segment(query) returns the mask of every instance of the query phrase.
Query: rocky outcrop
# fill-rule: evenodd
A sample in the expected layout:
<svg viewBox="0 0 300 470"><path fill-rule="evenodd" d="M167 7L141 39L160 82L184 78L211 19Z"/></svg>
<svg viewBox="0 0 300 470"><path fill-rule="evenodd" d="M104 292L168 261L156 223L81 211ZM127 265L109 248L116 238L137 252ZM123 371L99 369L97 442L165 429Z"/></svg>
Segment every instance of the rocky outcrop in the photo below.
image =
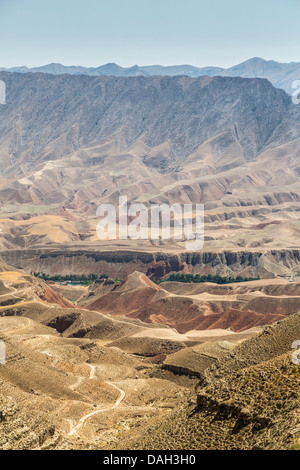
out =
<svg viewBox="0 0 300 470"><path fill-rule="evenodd" d="M173 364L163 363L161 366L162 369L167 370L177 375L185 375L189 377L196 377L201 378L202 376L200 372L192 370L188 368L180 366L177 366Z"/></svg>

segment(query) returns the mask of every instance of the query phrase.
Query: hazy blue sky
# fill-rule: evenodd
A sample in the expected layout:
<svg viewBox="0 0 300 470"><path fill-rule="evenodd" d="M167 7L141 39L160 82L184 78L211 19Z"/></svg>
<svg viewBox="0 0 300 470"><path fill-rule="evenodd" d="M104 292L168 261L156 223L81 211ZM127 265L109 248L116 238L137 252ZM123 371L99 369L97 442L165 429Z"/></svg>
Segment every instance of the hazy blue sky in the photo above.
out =
<svg viewBox="0 0 300 470"><path fill-rule="evenodd" d="M114 61L122 66L158 64L166 65L187 63L198 66L215 65L226 67L255 56L286 62L300 61L300 0L106 0L0 0L0 66L8 67L19 65L37 66L52 62L58 62L68 65L78 65L95 66Z"/></svg>

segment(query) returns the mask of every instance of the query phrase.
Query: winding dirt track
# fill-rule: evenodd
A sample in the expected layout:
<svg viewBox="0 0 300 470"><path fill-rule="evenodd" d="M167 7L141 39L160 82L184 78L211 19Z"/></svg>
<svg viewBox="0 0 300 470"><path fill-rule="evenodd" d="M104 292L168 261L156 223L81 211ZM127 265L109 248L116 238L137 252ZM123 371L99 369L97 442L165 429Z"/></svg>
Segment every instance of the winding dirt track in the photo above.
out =
<svg viewBox="0 0 300 470"><path fill-rule="evenodd" d="M78 431L82 426L86 420L93 416L98 414L116 409L121 403L124 399L126 395L125 391L120 388L114 383L105 380L105 383L113 387L119 391L120 395L114 404L105 407L99 408L83 416L79 421L76 426L73 425L72 420L68 419L66 420L70 426L70 430L67 436L72 436L76 435ZM92 380L95 378L97 366L90 364L86 364L90 369L90 374L88 380ZM75 390L79 386L80 386L83 380L83 376L78 376L77 381L69 387L71 390ZM51 353L47 351L40 351L41 353L46 354L53 357Z"/></svg>
<svg viewBox="0 0 300 470"><path fill-rule="evenodd" d="M98 414L116 409L121 403L126 396L125 391L121 389L115 384L111 382L106 381L106 383L119 391L120 395L114 404L105 407L99 408L83 416L79 421L75 427L70 419L66 420L70 423L70 429L69 436L73 436L77 434L78 430L82 427L86 420L93 416ZM12 297L20 297L20 293L24 294L28 288L26 288L19 290L12 286L12 281L8 280L5 280L4 285L6 288L10 289L10 293ZM96 373L96 366L91 364L85 364L90 368L90 372L88 380L94 380ZM74 384L70 386L70 389L73 390L80 386L84 379L82 376L79 376ZM35 302L35 300L25 300L12 305L15 307ZM47 351L40 351L40 352L49 356L53 357L51 353ZM0 306L0 310L9 308L7 306ZM4 297L8 294L2 294L0 297ZM26 320L30 323L29 319ZM27 326L23 328L24 330Z"/></svg>
<svg viewBox="0 0 300 470"><path fill-rule="evenodd" d="M119 397L113 405L108 406L96 409L96 410L85 415L81 418L76 426L73 426L73 425L70 420L68 420L70 427L71 428L69 433L68 436L72 436L76 435L78 431L82 426L86 420L93 416L98 414L116 409L121 403L124 399L126 395L124 391L125 390L120 389L116 384L111 382L105 381L108 385L112 386L120 392L120 396ZM96 366L90 364L86 364L91 368L89 379L90 380L92 380L95 376L96 370Z"/></svg>

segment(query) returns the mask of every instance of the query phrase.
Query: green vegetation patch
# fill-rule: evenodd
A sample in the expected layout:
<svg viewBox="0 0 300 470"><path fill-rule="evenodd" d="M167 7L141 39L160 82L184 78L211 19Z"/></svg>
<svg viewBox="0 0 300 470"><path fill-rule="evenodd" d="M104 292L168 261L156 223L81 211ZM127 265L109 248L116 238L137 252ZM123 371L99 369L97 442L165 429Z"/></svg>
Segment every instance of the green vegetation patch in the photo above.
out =
<svg viewBox="0 0 300 470"><path fill-rule="evenodd" d="M45 273L41 272L34 272L33 275L46 281L50 281L62 283L64 282L75 285L88 285L94 282L95 280L100 279L107 279L109 275L103 274L99 276L95 274L83 275L85 274L79 275L75 274L65 275L65 276L57 274L58 275L49 275Z"/></svg>
<svg viewBox="0 0 300 470"><path fill-rule="evenodd" d="M169 281L187 283L203 283L207 282L219 284L225 284L243 282L258 280L261 278L259 276L255 278L238 276L236 277L229 276L211 275L212 274L205 275L195 274L197 275L191 274L182 274L174 273L176 274L171 274L169 278L165 280L165 281Z"/></svg>

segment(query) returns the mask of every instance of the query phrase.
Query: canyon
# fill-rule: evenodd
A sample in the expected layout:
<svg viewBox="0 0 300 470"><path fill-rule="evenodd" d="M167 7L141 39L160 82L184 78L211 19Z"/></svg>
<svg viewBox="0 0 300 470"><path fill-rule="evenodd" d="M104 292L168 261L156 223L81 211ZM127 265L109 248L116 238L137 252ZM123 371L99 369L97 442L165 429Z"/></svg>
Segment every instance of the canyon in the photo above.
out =
<svg viewBox="0 0 300 470"><path fill-rule="evenodd" d="M292 363L292 344L299 339L300 284L300 150L300 109L286 92L264 79L218 76L126 76L97 76L1 71L0 78L6 83L7 101L0 108L0 338L7 350L6 364L0 364L0 446L4 449L154 449L252 448L299 448L299 367ZM127 196L129 208L134 204L204 204L204 247L198 251L186 249L186 239L98 239L97 231L99 203L117 205L120 196ZM236 277L227 284L168 281L172 273ZM74 285L67 281L43 281L36 273L50 276L95 275L88 285Z"/></svg>

